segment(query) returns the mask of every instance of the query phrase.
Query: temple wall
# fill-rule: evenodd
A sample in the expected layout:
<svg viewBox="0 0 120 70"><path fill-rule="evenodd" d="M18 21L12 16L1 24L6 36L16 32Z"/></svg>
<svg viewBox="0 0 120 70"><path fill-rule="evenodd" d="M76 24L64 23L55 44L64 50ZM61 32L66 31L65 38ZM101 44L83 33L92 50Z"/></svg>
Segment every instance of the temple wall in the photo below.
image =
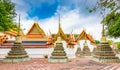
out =
<svg viewBox="0 0 120 70"><path fill-rule="evenodd" d="M89 40L86 40L87 42L88 46L88 47L90 50L90 52L93 52L93 48L94 50L95 46L91 45ZM85 40L81 40L79 42L81 50L83 50L84 45L83 45L85 41Z"/></svg>
<svg viewBox="0 0 120 70"><path fill-rule="evenodd" d="M28 54L30 58L44 58L44 54L45 56L47 53L48 57L51 55L51 54L53 50L53 48L27 48L25 49ZM65 48L65 50L67 54L68 58L74 58L75 56L75 49ZM5 58L5 57L10 50L10 48L0 48L0 58Z"/></svg>
<svg viewBox="0 0 120 70"><path fill-rule="evenodd" d="M28 54L30 58L44 58L44 54L45 56L47 54L49 57L50 55L53 50L54 49L48 48L27 48L25 49ZM10 48L0 48L0 58L5 58L5 57L10 50Z"/></svg>
<svg viewBox="0 0 120 70"><path fill-rule="evenodd" d="M67 43L65 41L61 41L63 42L63 46L65 51L67 54L68 58L75 58L75 56L76 58L75 53L77 49L77 45L74 46L74 48L67 48Z"/></svg>
<svg viewBox="0 0 120 70"><path fill-rule="evenodd" d="M53 50L53 48L27 48L24 50L26 50L30 58L44 58L44 54L45 56L47 54L49 56L50 56ZM67 45L65 41L61 41L63 42L63 45L64 49L67 54L68 58L75 58L75 55L78 45L75 45L74 48L67 48L66 45ZM0 48L0 58L5 58L5 57L10 50L10 48ZM91 49L89 50L92 51L94 47L91 45L90 45L89 41L87 41L89 46L87 46ZM80 40L82 41L80 41L79 40L80 46L83 50L83 45L84 41Z"/></svg>

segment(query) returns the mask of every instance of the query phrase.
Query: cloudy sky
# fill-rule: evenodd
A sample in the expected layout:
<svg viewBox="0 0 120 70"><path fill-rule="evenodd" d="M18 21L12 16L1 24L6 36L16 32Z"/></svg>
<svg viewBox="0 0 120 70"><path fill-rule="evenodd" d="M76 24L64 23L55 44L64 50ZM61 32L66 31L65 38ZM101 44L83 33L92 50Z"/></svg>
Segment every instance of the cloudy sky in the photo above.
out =
<svg viewBox="0 0 120 70"><path fill-rule="evenodd" d="M37 21L42 29L44 30L46 34L50 32L49 31L50 29L51 33L57 33L58 29L58 14L60 14L61 20L60 22L64 32L67 33L71 33L73 29L73 33L75 33L80 34L83 29L86 29L86 32L90 34L96 39L100 40L101 36L101 23L100 25L101 20L101 16L98 12L90 13L88 12L87 7L93 8L92 7L96 4L96 0L12 0L16 5L16 10L17 14L21 14L21 25L22 29L26 29L24 31L26 34L27 32L32 25L33 25L34 21ZM15 21L18 22L18 16L17 16Z"/></svg>

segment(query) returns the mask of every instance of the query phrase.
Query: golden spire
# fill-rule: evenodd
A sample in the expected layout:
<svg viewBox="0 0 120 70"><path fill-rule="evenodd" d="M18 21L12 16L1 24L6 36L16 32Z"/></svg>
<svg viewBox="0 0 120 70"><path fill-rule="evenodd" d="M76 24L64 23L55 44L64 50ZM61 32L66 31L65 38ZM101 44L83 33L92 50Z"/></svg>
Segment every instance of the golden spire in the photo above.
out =
<svg viewBox="0 0 120 70"><path fill-rule="evenodd" d="M59 31L61 27L60 22L60 13L59 16L59 21L58 19L59 27Z"/></svg>
<svg viewBox="0 0 120 70"><path fill-rule="evenodd" d="M105 32L104 27L104 20L103 18L102 27L102 35L101 42L106 42L106 38L105 34L104 30Z"/></svg>
<svg viewBox="0 0 120 70"><path fill-rule="evenodd" d="M19 15L18 26L18 35L20 35L20 13Z"/></svg>
<svg viewBox="0 0 120 70"><path fill-rule="evenodd" d="M19 15L18 26L18 36L17 34L15 42L17 43L21 43L22 42L20 34L20 13Z"/></svg>
<svg viewBox="0 0 120 70"><path fill-rule="evenodd" d="M102 23L102 36L105 36L104 29L104 23Z"/></svg>

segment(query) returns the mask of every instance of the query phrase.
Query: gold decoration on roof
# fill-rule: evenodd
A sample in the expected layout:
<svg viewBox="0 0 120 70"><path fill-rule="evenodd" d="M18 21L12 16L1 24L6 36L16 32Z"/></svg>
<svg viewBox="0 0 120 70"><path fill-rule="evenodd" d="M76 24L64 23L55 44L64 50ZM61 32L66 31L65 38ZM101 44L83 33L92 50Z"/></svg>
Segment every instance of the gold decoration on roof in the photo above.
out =
<svg viewBox="0 0 120 70"><path fill-rule="evenodd" d="M85 29L82 29L84 30L80 33L82 34L79 34L78 39L77 37L76 42L78 42L80 40L88 40L92 43L95 43L95 41L92 36L86 33Z"/></svg>
<svg viewBox="0 0 120 70"><path fill-rule="evenodd" d="M27 38L46 38L46 36L44 32L40 26L39 26L38 22L34 22L34 23L26 35Z"/></svg>
<svg viewBox="0 0 120 70"><path fill-rule="evenodd" d="M64 40L67 41L66 35L64 33L61 27L60 20L60 16L59 18L59 27L58 25L59 29L58 27L58 33L55 35L54 40L55 42L59 36Z"/></svg>

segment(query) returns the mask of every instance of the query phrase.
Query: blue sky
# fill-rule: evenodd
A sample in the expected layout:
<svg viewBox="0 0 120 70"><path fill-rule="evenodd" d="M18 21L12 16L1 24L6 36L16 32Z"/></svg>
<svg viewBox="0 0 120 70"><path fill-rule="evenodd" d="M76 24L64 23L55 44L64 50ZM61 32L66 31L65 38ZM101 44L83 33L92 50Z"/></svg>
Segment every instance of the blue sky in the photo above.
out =
<svg viewBox="0 0 120 70"><path fill-rule="evenodd" d="M102 19L100 14L98 13L100 12L89 13L87 9L86 9L87 7L92 8L94 6L95 6L97 0L12 0L16 5L15 9L16 9L17 14L21 14L21 28L26 30L24 30L25 34L30 28L34 22L35 21L37 21L42 29L44 30L46 34L49 34L49 29L51 32L52 33L57 33L58 29L58 12L61 16L61 25L65 33L71 33L72 29L74 34L75 33L79 34L84 29L86 29L86 32L90 34L96 39L100 40L101 36L101 25L100 23ZM17 16L15 21L17 22L18 20L18 16Z"/></svg>
<svg viewBox="0 0 120 70"><path fill-rule="evenodd" d="M12 0L15 4L16 2L16 10L19 11L23 11L27 13L28 14L28 18L32 18L37 17L39 19L43 19L51 17L54 15L55 15L56 12L60 13L62 11L67 12L71 10L78 9L79 9L80 13L81 11L83 15L87 15L87 16L91 14L91 12L90 14L86 8L88 7L92 8L90 7L94 6L95 3L96 5L96 0L92 1L93 0L89 1L91 0ZM59 8L59 12L58 10ZM65 8L67 9L64 9Z"/></svg>

